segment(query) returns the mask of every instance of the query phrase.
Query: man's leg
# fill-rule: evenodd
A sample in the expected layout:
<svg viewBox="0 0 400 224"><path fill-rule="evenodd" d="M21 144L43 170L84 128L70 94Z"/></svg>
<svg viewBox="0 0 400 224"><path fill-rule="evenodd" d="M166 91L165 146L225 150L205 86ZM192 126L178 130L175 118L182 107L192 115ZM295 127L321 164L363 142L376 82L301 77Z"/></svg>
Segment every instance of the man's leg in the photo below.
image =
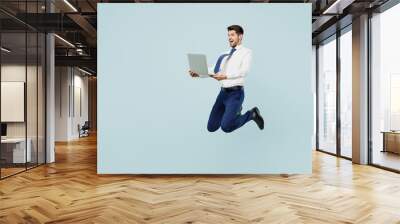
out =
<svg viewBox="0 0 400 224"><path fill-rule="evenodd" d="M252 120L252 111L247 111L245 114L241 115L240 112L244 98L244 91L242 90L238 90L233 92L227 93L227 96L224 102L225 106L225 110L221 123L221 129L225 132L231 132L239 128L249 121Z"/></svg>
<svg viewBox="0 0 400 224"><path fill-rule="evenodd" d="M211 111L209 118L207 127L208 131L213 132L215 132L221 126L221 122L223 114L224 114L225 108L223 101L225 100L223 100L225 93L221 91L220 91L219 95L218 95L216 100Z"/></svg>

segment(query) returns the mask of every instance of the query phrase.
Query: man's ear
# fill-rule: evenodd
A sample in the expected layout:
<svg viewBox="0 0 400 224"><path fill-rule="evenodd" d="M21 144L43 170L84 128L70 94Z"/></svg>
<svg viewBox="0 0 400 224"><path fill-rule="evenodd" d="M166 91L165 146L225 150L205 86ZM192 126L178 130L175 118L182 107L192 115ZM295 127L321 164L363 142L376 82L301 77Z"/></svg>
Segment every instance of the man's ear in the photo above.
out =
<svg viewBox="0 0 400 224"><path fill-rule="evenodd" d="M239 36L239 40L242 41L243 37L243 34L240 34Z"/></svg>

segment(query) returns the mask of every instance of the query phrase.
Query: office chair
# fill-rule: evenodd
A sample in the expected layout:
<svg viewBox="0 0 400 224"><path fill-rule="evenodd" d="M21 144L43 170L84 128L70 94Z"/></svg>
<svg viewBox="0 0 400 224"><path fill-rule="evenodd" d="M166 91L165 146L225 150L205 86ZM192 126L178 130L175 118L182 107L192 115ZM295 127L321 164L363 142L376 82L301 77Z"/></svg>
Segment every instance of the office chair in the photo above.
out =
<svg viewBox="0 0 400 224"><path fill-rule="evenodd" d="M80 127L79 123L78 125L79 133L79 138L82 137L87 137L89 134L90 124L89 126L89 121L85 121L85 123Z"/></svg>

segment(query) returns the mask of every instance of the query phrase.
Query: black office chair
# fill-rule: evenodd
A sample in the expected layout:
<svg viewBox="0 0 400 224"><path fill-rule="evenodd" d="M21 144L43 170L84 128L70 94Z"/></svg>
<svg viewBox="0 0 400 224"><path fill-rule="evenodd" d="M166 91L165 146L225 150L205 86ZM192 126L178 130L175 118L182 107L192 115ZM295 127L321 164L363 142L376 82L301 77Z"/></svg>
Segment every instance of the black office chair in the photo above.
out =
<svg viewBox="0 0 400 224"><path fill-rule="evenodd" d="M85 121L85 124L84 122L83 126L80 127L80 125L78 125L79 133L79 138L82 137L87 137L89 134L90 124L89 126L89 121Z"/></svg>

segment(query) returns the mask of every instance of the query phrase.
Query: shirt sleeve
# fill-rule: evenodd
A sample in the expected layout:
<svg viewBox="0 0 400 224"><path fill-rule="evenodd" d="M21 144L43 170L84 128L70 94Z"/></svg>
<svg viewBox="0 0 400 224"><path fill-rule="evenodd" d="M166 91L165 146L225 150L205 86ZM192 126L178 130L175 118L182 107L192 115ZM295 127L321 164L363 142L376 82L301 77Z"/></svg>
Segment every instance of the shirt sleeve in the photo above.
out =
<svg viewBox="0 0 400 224"><path fill-rule="evenodd" d="M239 67L239 69L231 71L230 74L226 74L228 79L233 79L245 77L248 72L249 72L252 59L252 52L250 49L249 52L245 55L244 56L241 64Z"/></svg>

